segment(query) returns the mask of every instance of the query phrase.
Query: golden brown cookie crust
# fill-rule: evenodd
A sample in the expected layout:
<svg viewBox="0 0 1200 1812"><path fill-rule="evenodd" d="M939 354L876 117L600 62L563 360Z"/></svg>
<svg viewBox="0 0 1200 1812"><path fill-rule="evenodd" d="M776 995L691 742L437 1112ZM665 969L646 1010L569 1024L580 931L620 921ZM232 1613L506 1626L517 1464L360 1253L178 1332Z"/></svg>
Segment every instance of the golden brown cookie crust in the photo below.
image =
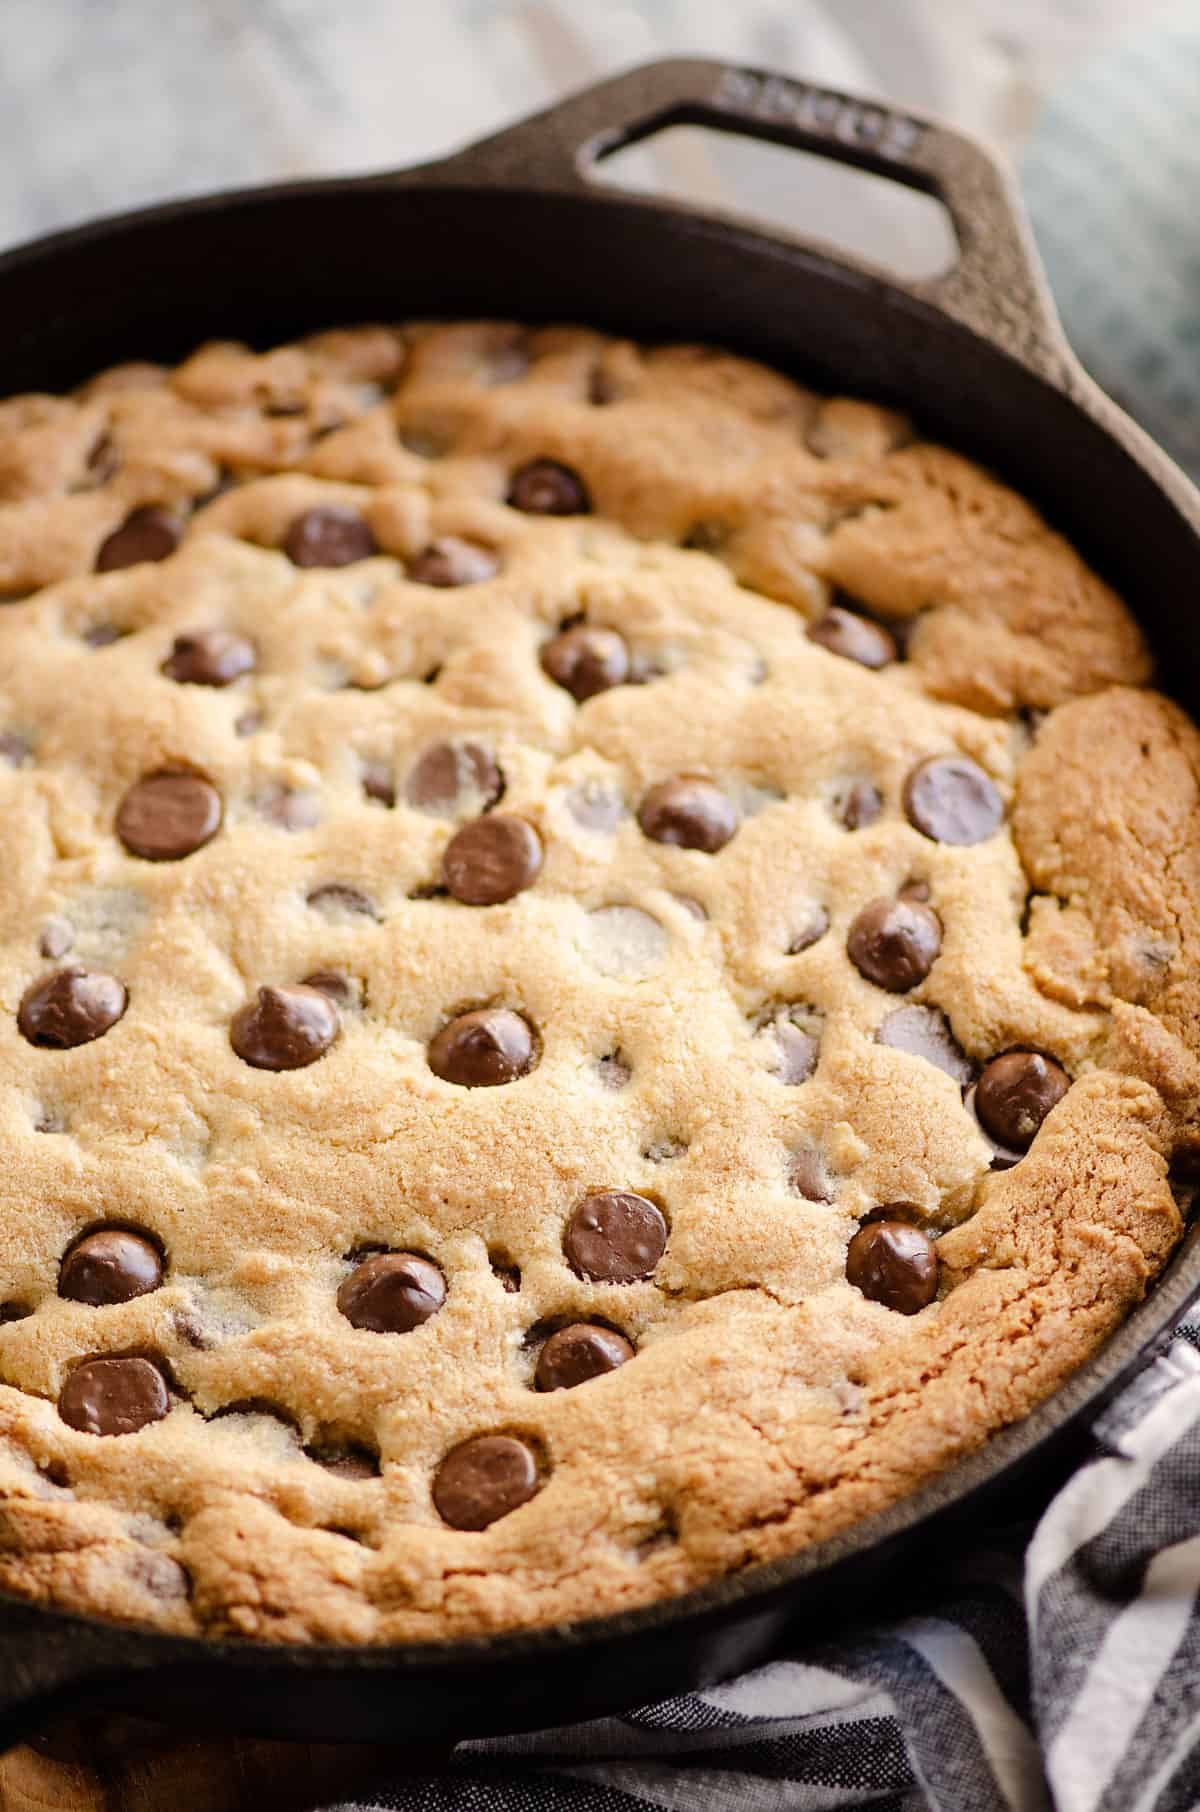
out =
<svg viewBox="0 0 1200 1812"><path fill-rule="evenodd" d="M1167 1170L1197 1092L1200 737L1178 710L1150 691L1144 643L1122 604L1020 497L873 404L819 397L750 362L697 347L642 348L578 329L478 324L340 330L265 354L210 345L174 369L126 365L67 397L16 397L0 413L0 797L7 851L0 905L0 1276L0 1585L46 1601L164 1628L274 1640L406 1641L565 1620L642 1604L819 1539L901 1496L1037 1404L1107 1337L1164 1262L1182 1227ZM489 800L467 788L448 815L413 806L405 788L420 752L443 740L480 746L503 774L502 810L535 827L545 861L515 898L481 908L439 892L448 837ZM897 1006L936 1006L975 1065L1014 1047L1051 1053L1074 1081L1015 1169L991 1170L992 1149L950 1074L875 1035ZM352 986L337 1042L309 1067L273 1072L239 1058L229 1028L256 992L335 972ZM635 1190L662 1206L669 1240L652 1277L619 1286L577 1276L562 1253L567 1216L594 1189ZM913 1203L941 1258L940 1297L909 1318L846 1282L846 1242L875 1206ZM438 1462L461 1440L515 1433L539 1455L541 1489L482 1532L446 1527L431 1496ZM172 1385L171 1413L129 1436L78 1432L55 1407L74 1365L95 1354L152 1354ZM941 951L924 981L900 996L870 983L846 955L854 915L916 881L941 921ZM113 832L126 791L149 774L205 775L221 796L220 830L183 860L145 861ZM509 1007L537 1027L538 1065L511 1086L464 1090L431 1073L426 1046L454 1012ZM972 846L933 842L906 817L904 783L919 761L956 752L980 764L1007 807L1002 829ZM17 1027L25 991L53 968L78 962L119 976L129 1008L104 1036L66 1050L32 1046ZM402 1335L351 1326L336 1294L364 1250L423 1253L445 1275L445 1306ZM162 1287L101 1308L58 1295L60 1257L83 1231L108 1221L150 1232L166 1254ZM646 790L679 773L714 779L742 819L718 854L651 841L635 817ZM639 678L578 703L542 669L544 644L578 619L620 633ZM588 1319L621 1330L636 1358L571 1390L535 1390L537 1352L553 1328ZM281 549L302 512L334 504L366 521L376 552L345 567L296 567ZM905 642L905 658L872 672L807 638L838 590ZM161 672L177 638L218 629L252 641L257 664L222 687L179 683ZM554 518L508 507L512 476L534 459L563 462L585 482L592 512ZM104 540L146 506L180 518L182 543L167 559L95 573ZM495 576L444 589L407 576L422 551L449 536L492 551ZM782 1081L778 1024L787 1017L820 1047L808 1079ZM378 1457L377 1477L334 1473L318 1457L348 1446ZM853 788L875 791L880 812L846 828ZM817 1163L827 1202L796 1189L799 1158Z"/></svg>

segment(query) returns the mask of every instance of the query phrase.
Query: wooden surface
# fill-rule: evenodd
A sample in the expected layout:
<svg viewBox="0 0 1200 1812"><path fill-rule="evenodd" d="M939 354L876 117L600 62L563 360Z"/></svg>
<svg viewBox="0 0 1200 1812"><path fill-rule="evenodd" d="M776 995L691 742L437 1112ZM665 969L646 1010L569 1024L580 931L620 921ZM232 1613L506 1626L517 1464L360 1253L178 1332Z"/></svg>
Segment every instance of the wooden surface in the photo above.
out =
<svg viewBox="0 0 1200 1812"><path fill-rule="evenodd" d="M588 8L563 0L282 0L194 0L172 7L155 0L4 0L5 48L0 64L0 246L79 219L167 196L291 175L396 166L445 151L612 70L658 54L702 53L758 62L940 113L1016 150L1046 88L1100 37L1145 10L1136 0L739 0L634 0ZM437 1768L444 1756L397 1749L193 1740L133 1719L78 1722L0 1759L0 1812L293 1812L353 1799L371 1783ZM766 167L747 162L675 164L667 157L657 168L668 186L685 185L736 206L761 199ZM842 192L805 188L800 225L837 241ZM785 207L797 208L795 172L781 178Z"/></svg>

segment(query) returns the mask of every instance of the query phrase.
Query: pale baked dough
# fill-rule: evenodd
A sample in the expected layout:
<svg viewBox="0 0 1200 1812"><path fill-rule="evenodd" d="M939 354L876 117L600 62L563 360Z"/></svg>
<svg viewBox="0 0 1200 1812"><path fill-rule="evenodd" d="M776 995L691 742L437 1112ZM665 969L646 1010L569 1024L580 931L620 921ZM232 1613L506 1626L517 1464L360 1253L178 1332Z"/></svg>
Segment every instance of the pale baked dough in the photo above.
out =
<svg viewBox="0 0 1200 1812"><path fill-rule="evenodd" d="M1142 637L1117 599L1020 497L877 406L817 396L752 363L690 346L648 350L583 331L487 325L339 331L260 356L232 344L204 348L175 370L124 366L65 398L22 396L0 407L0 633L0 728L33 743L25 766L0 766L0 1277L6 1299L34 1312L0 1327L0 1583L35 1598L163 1627L271 1639L382 1642L545 1623L638 1605L811 1542L896 1499L1052 1392L1136 1302L1181 1233L1167 1165L1197 1090L1200 743L1189 721L1151 691ZM846 929L861 905L924 880L945 928L941 958L906 1003L935 1002L975 1061L1023 1044L1053 1052L1076 1080L1021 1164L1002 1174L948 1074L873 1037L898 1000L866 982L846 958ZM429 741L467 735L493 749L508 782L503 805L541 828L546 866L532 889L486 910L426 896L452 825L404 804L403 775ZM294 1073L251 1069L230 1048L229 1021L255 988L332 967L362 978L367 999L325 1058ZM533 1434L551 1469L539 1495L480 1534L443 1527L430 1499L432 1469L456 1441L496 1429ZM15 1020L50 920L73 928L71 956L121 976L131 1005L105 1037L66 1052L31 1048ZM897 1197L919 1203L941 1235L943 1297L911 1319L869 1301L844 1279L846 1243L860 1215ZM626 1286L587 1284L564 1263L561 1229L581 1194L629 1187L662 1202L671 1236L654 1280ZM222 832L183 862L139 862L112 835L117 802L139 776L180 762L204 770L225 799ZM169 1417L126 1438L76 1434L54 1407L69 1365L84 1354L161 1354L179 1394ZM431 1075L424 1047L450 1011L494 1000L528 1013L544 1041L539 1068L510 1087L463 1091ZM447 1274L447 1306L402 1337L354 1330L334 1306L349 1251L370 1243L427 1252ZM900 788L916 761L958 749L983 764L1011 810L1003 832L971 848L936 845L906 822ZM90 1308L56 1296L59 1256L80 1229L108 1218L152 1229L168 1254L164 1287L121 1306ZM631 812L652 782L696 770L720 780L748 815L719 856L648 842ZM578 613L618 630L657 676L577 704L539 669L539 644ZM582 1315L611 1320L639 1347L635 1361L572 1391L535 1392L529 1330ZM329 500L361 509L384 552L339 570L297 570L277 547L298 512ZM836 585L909 634L906 660L872 673L806 639ZM224 625L254 639L259 669L226 690L172 683L158 671L180 632ZM194 510L182 548L164 562L93 574L97 546L139 503ZM587 481L595 513L556 521L505 506L511 472L534 457L565 461ZM409 582L404 562L447 533L496 548L498 577L450 591ZM822 1034L817 1072L798 1088L776 1079L762 1025L781 1003L801 1003ZM302 1449L347 1440L380 1452L379 1479L341 1479ZM567 799L585 781L618 793L624 814L611 832L583 829ZM281 787L316 797L320 824L290 833L263 819L260 802ZM380 916L332 922L304 901L330 881L361 889ZM836 821L838 797L863 778L884 796L879 821L850 833ZM793 1153L822 1152L836 1200L817 1204L788 1187ZM363 795L362 763L389 764L402 794L393 810ZM650 914L663 935L614 945L614 904ZM828 910L829 931L799 955L786 950L814 906ZM300 1430L260 1412L209 1419L245 1401L277 1406ZM493 1264L520 1266L520 1291L506 1290Z"/></svg>

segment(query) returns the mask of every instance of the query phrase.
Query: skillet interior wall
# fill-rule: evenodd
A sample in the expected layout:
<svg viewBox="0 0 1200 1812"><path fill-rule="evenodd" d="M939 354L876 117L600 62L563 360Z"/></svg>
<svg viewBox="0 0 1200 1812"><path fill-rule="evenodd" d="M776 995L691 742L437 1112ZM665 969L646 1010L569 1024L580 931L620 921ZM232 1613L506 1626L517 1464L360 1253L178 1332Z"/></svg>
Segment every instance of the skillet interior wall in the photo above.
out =
<svg viewBox="0 0 1200 1812"><path fill-rule="evenodd" d="M897 288L809 251L726 224L625 199L472 189L400 178L310 185L163 209L66 235L0 259L0 287L6 331L0 350L0 396L29 388L62 389L125 357L178 358L206 338L231 337L266 345L327 325L428 315L572 320L641 336L707 339L775 364L816 387L844 389L910 410L926 432L988 464L1026 494L1128 600L1159 655L1160 681L1192 712L1200 711L1200 647L1189 618L1196 533L1138 461L1063 394L990 345Z"/></svg>

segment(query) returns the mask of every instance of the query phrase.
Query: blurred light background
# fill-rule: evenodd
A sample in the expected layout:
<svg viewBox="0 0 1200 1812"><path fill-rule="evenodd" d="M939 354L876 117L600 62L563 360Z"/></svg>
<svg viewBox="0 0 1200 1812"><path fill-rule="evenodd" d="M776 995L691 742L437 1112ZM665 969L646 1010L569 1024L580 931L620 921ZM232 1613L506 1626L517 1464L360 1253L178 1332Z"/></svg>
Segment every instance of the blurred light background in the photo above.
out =
<svg viewBox="0 0 1200 1812"><path fill-rule="evenodd" d="M436 156L609 72L660 54L699 53L756 63L930 111L981 135L1020 161L1039 237L1069 330L1085 360L1183 458L1200 470L1200 0L789 0L297 0L3 0L4 49L0 62L0 246L100 213L165 197L287 176L386 168ZM831 166L708 134L679 134L630 159L625 179L771 218L907 270L935 266L945 251L940 222L890 185L873 193Z"/></svg>

